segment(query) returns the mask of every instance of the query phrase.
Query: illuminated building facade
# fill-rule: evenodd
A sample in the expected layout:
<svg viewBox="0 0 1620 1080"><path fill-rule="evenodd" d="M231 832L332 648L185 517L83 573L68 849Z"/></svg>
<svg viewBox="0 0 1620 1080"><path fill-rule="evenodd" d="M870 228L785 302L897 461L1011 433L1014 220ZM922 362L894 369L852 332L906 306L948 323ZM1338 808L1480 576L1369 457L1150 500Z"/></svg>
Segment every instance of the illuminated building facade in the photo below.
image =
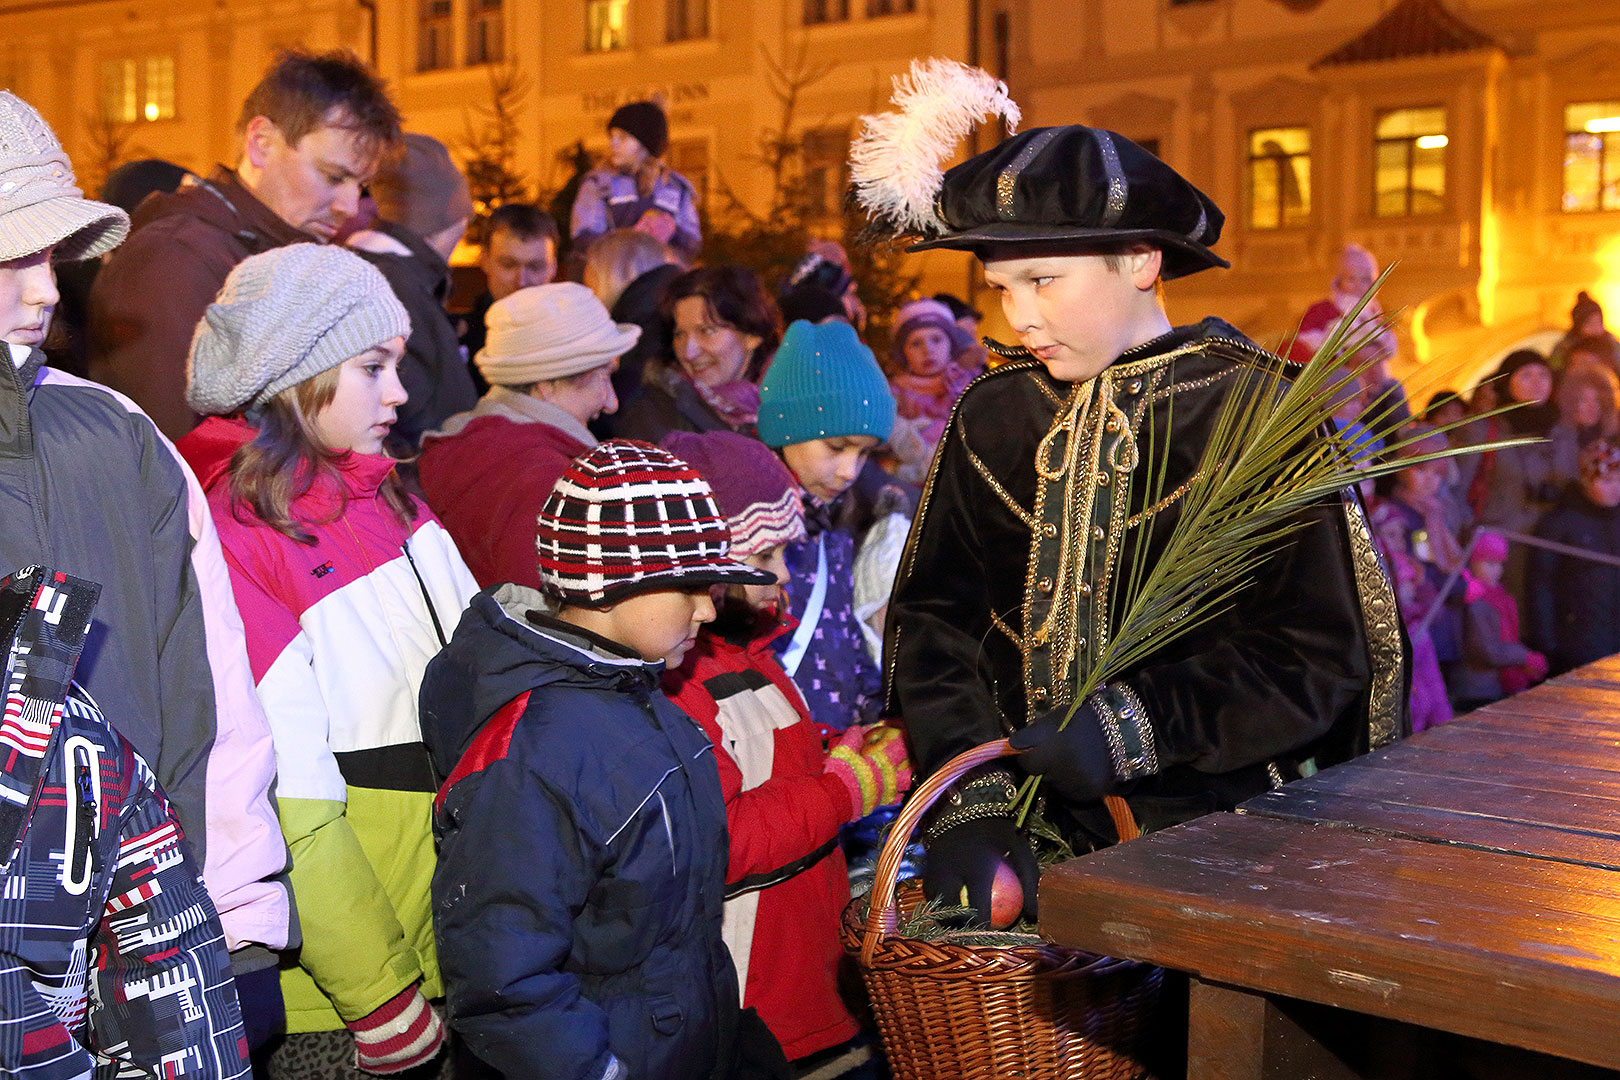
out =
<svg viewBox="0 0 1620 1080"><path fill-rule="evenodd" d="M974 61L1007 78L1030 126L1078 121L1108 126L1146 144L1210 193L1229 213L1220 249L1235 266L1170 286L1174 316L1219 312L1263 341L1276 342L1328 284L1340 246L1353 239L1398 266L1385 305L1403 308L1403 360L1485 358L1537 331L1564 325L1576 290L1589 287L1620 318L1620 7L1611 0L724 0L69 0L0 0L0 79L37 103L61 132L82 173L93 180L113 157L162 156L197 169L232 156L236 107L278 46L347 47L377 60L412 128L459 145L492 97L492 74L517 73L515 168L547 191L566 180L568 147L605 148L605 120L622 102L656 94L671 114L671 162L695 181L714 215L735 198L757 209L768 200L772 175L757 159L761 135L783 121L771 68L814 74L799 91L790 126L806 137L805 181L834 207L843 187L843 155L858 115L886 104L890 79L912 56L943 55ZM920 261L928 287L970 291L972 275L963 256L937 252Z"/></svg>
<svg viewBox="0 0 1620 1080"><path fill-rule="evenodd" d="M1357 241L1397 268L1385 295L1385 309L1403 308L1403 361L1480 362L1544 329L1564 327L1577 290L1590 289L1620 319L1620 5L1596 0L1085 0L1072 4L1031 4L1014 40L1013 91L1025 106L1026 125L1078 121L1107 126L1145 143L1213 196L1228 214L1219 251L1234 263L1233 271L1202 274L1169 287L1173 315L1218 312L1261 340L1272 344L1288 334L1306 306L1323 296L1344 242Z"/></svg>

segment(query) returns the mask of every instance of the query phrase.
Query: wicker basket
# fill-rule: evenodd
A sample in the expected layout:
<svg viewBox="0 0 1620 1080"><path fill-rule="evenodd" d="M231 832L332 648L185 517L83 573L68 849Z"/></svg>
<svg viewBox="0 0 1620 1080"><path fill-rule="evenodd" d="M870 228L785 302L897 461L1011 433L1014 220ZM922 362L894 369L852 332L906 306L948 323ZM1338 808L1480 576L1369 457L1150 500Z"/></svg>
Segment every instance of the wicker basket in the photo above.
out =
<svg viewBox="0 0 1620 1080"><path fill-rule="evenodd" d="M899 1080L1133 1080L1147 1075L1138 1053L1145 1022L1157 1001L1161 972L1156 968L1047 944L1012 947L988 947L904 938L895 934L899 910L921 902L921 889L914 880L895 887L901 855L924 811L948 786L969 769L1010 752L1003 739L961 754L919 787L897 819L879 858L869 912L863 923L858 898L845 910L840 929L845 949L858 957L893 1074Z"/></svg>

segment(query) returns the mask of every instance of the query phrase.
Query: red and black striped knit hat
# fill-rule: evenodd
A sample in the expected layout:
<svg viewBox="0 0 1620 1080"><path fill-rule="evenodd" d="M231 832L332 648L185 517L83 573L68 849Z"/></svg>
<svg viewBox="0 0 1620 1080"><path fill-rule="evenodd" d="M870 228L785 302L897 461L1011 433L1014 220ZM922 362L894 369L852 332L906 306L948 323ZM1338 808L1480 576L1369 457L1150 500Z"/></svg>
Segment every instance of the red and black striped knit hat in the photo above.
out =
<svg viewBox="0 0 1620 1080"><path fill-rule="evenodd" d="M542 584L568 605L606 607L638 593L722 583L771 584L775 575L729 558L730 532L707 483L688 463L650 444L629 440L610 440L576 459L561 476L538 515L536 544Z"/></svg>

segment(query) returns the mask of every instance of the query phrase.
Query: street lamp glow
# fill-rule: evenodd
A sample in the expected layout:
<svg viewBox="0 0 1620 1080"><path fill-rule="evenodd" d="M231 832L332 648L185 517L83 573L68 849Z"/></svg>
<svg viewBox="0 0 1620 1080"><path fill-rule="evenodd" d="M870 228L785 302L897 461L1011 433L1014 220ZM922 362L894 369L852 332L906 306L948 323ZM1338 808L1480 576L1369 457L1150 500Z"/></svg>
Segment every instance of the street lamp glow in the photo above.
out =
<svg viewBox="0 0 1620 1080"><path fill-rule="evenodd" d="M1416 140L1416 148L1424 150L1441 149L1446 147L1449 141L1447 135L1423 135Z"/></svg>
<svg viewBox="0 0 1620 1080"><path fill-rule="evenodd" d="M159 108L156 102L149 102L144 105L144 116L147 121L156 121L159 117Z"/></svg>
<svg viewBox="0 0 1620 1080"><path fill-rule="evenodd" d="M1601 133L1620 132L1620 116L1598 117L1586 122L1585 129L1588 133Z"/></svg>

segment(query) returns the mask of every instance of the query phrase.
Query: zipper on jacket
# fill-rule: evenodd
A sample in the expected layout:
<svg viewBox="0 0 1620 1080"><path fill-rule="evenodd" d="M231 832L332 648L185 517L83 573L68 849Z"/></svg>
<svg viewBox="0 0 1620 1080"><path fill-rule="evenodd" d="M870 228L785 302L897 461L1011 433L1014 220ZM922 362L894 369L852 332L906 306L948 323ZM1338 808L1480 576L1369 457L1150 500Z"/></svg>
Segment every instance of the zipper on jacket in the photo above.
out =
<svg viewBox="0 0 1620 1080"><path fill-rule="evenodd" d="M64 849L69 857L62 878L62 889L72 895L83 895L89 888L94 872L94 843L97 820L96 786L92 770L100 758L93 744L81 735L66 739L63 749L65 764L71 772L77 796L77 809L67 817Z"/></svg>
<svg viewBox="0 0 1620 1080"><path fill-rule="evenodd" d="M408 537L401 545L402 550L411 568L420 590L438 640L442 648L446 647L448 643L444 633L434 605L424 580L417 567L409 546Z"/></svg>

